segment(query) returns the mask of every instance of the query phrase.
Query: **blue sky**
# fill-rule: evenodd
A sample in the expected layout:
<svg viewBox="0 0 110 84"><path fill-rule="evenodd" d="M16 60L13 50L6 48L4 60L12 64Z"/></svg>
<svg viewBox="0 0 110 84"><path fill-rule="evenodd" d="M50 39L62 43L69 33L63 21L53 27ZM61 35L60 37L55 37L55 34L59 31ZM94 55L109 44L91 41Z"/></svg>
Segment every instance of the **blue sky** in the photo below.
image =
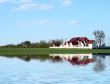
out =
<svg viewBox="0 0 110 84"><path fill-rule="evenodd" d="M103 30L105 33L107 39L110 35L109 30L110 26L109 21L110 23L110 0L0 0L0 30L1 28L0 35L0 45L11 44L15 44L28 40L32 42L35 42L41 40L47 40L60 38L69 39L72 37L77 36L85 36L91 39L94 39L93 32L95 30Z"/></svg>

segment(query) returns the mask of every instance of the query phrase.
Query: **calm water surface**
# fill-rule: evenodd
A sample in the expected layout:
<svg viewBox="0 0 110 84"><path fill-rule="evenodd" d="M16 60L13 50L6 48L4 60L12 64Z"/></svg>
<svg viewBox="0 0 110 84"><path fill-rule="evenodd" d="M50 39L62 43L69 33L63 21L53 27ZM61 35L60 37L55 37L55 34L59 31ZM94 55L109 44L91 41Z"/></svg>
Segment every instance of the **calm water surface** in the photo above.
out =
<svg viewBox="0 0 110 84"><path fill-rule="evenodd" d="M104 54L50 54L49 56L45 55L41 56L40 55L36 56L0 56L0 84L110 84L110 55Z"/></svg>

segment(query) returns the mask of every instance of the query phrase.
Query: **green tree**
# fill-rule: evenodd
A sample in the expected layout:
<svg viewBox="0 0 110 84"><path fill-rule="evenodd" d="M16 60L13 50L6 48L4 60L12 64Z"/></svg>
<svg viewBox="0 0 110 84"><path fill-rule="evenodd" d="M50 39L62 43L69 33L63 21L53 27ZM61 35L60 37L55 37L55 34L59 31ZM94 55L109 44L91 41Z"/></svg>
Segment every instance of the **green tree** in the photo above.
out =
<svg viewBox="0 0 110 84"><path fill-rule="evenodd" d="M20 43L24 46L22 47L29 48L31 47L31 42L30 41L27 41Z"/></svg>
<svg viewBox="0 0 110 84"><path fill-rule="evenodd" d="M52 40L52 44L56 46L60 46L62 44L62 40L56 39L57 40Z"/></svg>
<svg viewBox="0 0 110 84"><path fill-rule="evenodd" d="M32 43L32 47L35 48L48 48L49 47L48 42L41 40L40 42Z"/></svg>
<svg viewBox="0 0 110 84"><path fill-rule="evenodd" d="M45 41L41 40L39 44L40 44L39 47L42 48L48 48L49 47L47 43Z"/></svg>

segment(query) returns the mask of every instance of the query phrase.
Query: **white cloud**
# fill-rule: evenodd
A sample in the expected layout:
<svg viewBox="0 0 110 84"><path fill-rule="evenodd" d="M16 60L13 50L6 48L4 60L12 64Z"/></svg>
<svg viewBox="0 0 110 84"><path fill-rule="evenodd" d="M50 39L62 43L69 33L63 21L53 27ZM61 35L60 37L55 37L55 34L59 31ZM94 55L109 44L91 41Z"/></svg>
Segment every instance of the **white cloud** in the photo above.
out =
<svg viewBox="0 0 110 84"><path fill-rule="evenodd" d="M39 20L36 20L29 22L19 24L23 26L32 25L62 25L66 24L71 25L80 25L81 23L81 21L79 20L70 20L72 21L68 20L64 20L54 19L43 19Z"/></svg>
<svg viewBox="0 0 110 84"><path fill-rule="evenodd" d="M47 24L51 25L52 24L56 24L58 22L55 20L46 19L42 20L38 20L37 19L36 24L44 25L42 24ZM33 23L35 23L34 21Z"/></svg>
<svg viewBox="0 0 110 84"><path fill-rule="evenodd" d="M54 8L54 6L49 4L39 4L38 9L45 9L43 10L48 9Z"/></svg>
<svg viewBox="0 0 110 84"><path fill-rule="evenodd" d="M53 25L58 23L58 21L51 19L41 19L43 20L38 20L30 22L22 23L18 24L22 26L29 25Z"/></svg>
<svg viewBox="0 0 110 84"><path fill-rule="evenodd" d="M0 3L4 3L10 1L8 0L0 0Z"/></svg>
<svg viewBox="0 0 110 84"><path fill-rule="evenodd" d="M0 4L9 3L15 3L17 1L15 0L0 0Z"/></svg>
<svg viewBox="0 0 110 84"><path fill-rule="evenodd" d="M12 12L13 11L28 10L36 9L41 10L45 10L49 9L54 8L54 5L46 3L36 3L32 2L35 0L0 0L0 4L9 3L13 3L13 7L10 11Z"/></svg>
<svg viewBox="0 0 110 84"><path fill-rule="evenodd" d="M69 24L80 24L82 22L78 20L73 20L69 22L71 23Z"/></svg>
<svg viewBox="0 0 110 84"><path fill-rule="evenodd" d="M37 3L33 1L35 0L0 0L0 4L9 3L11 3L13 8L10 9L11 12L15 11L28 10L34 10L32 9L37 10L35 9L40 10L45 10L55 8L56 5L53 3L54 4L44 3ZM56 0L57 4L58 3L60 2L61 5L62 4L63 6L67 6L71 4L72 4L73 0ZM58 1L59 1L59 2L58 2Z"/></svg>
<svg viewBox="0 0 110 84"><path fill-rule="evenodd" d="M34 1L32 0L20 0L19 3L32 3Z"/></svg>
<svg viewBox="0 0 110 84"><path fill-rule="evenodd" d="M53 19L42 19L40 20L36 20L31 22L23 23L25 25L46 25L50 24L48 25L61 24L66 24L77 25L81 24L81 21L79 20L70 20L72 21L68 20L69 21L63 20L61 20L57 19L59 20Z"/></svg>
<svg viewBox="0 0 110 84"><path fill-rule="evenodd" d="M71 5L73 1L71 0L63 0L63 5L66 6Z"/></svg>
<svg viewBox="0 0 110 84"><path fill-rule="evenodd" d="M21 3L29 3L33 1L31 0L0 0L1 5L3 3L11 2L16 3L18 2Z"/></svg>
<svg viewBox="0 0 110 84"><path fill-rule="evenodd" d="M10 1L12 0L0 0L0 4L9 2Z"/></svg>
<svg viewBox="0 0 110 84"><path fill-rule="evenodd" d="M22 4L17 8L12 9L12 11L25 10L30 10L34 9L45 10L49 9L54 8L54 6L49 4L43 4L31 3L24 3Z"/></svg>

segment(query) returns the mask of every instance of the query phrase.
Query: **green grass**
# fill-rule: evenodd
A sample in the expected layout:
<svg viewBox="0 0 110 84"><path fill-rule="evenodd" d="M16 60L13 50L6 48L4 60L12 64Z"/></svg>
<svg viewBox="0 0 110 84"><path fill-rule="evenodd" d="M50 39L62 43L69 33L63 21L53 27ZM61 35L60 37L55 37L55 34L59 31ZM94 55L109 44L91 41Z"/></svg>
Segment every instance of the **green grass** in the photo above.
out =
<svg viewBox="0 0 110 84"><path fill-rule="evenodd" d="M78 54L83 53L110 53L110 49L56 49L42 48L0 48L0 55L30 55L45 54L51 54L49 53L54 54L73 54L80 53Z"/></svg>

